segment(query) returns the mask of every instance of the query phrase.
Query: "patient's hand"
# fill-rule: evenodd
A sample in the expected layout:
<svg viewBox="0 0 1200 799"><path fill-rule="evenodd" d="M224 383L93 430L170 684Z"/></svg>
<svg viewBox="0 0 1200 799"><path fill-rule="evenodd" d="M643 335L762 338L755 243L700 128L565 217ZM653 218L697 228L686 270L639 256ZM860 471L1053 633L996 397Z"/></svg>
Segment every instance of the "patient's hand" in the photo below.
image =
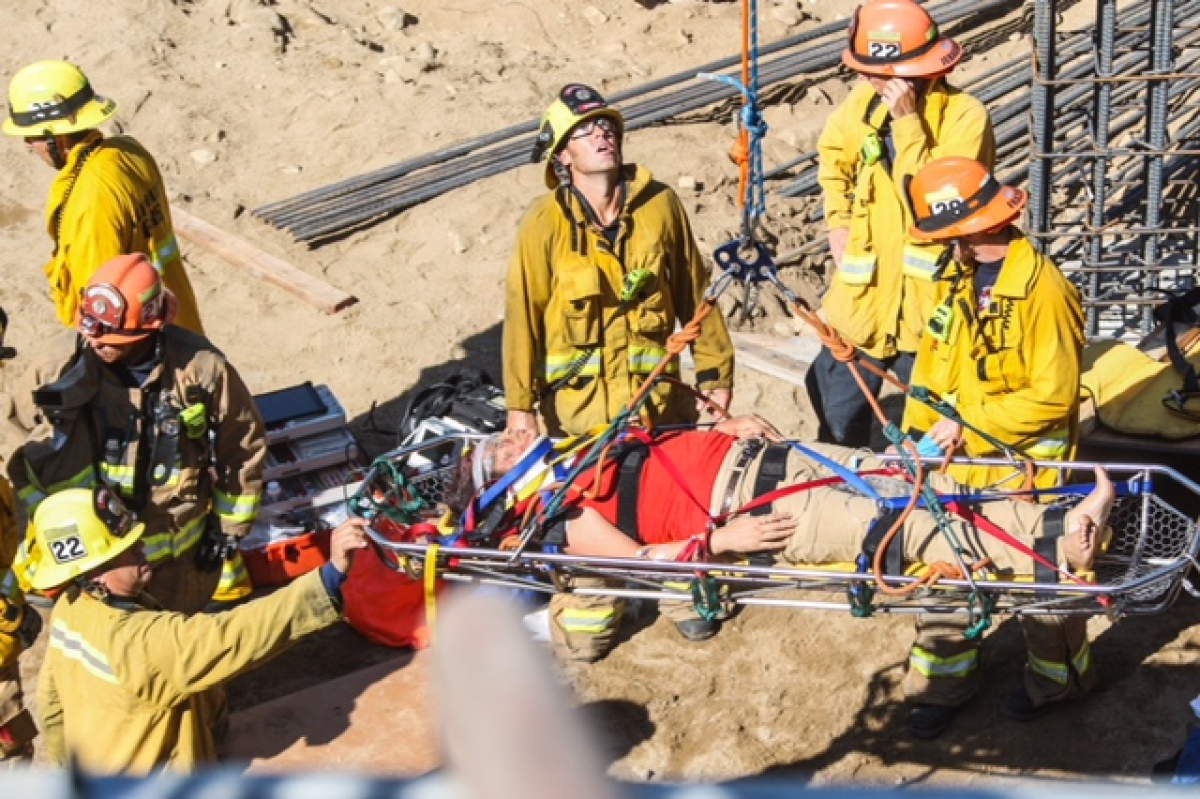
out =
<svg viewBox="0 0 1200 799"><path fill-rule="evenodd" d="M718 528L713 532L710 542L711 554L763 552L782 549L796 528L795 519L788 513L773 513L765 516L739 516Z"/></svg>
<svg viewBox="0 0 1200 799"><path fill-rule="evenodd" d="M783 436L770 422L755 414L748 414L734 417L724 420L714 425L713 429L728 435L734 436L740 439L766 438L772 441L783 441Z"/></svg>

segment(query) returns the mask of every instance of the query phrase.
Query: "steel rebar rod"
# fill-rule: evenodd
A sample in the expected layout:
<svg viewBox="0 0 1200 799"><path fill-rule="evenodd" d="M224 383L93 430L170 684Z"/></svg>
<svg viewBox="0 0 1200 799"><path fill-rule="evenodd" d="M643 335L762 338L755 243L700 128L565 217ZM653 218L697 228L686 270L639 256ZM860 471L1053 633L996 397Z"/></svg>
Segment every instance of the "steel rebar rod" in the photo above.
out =
<svg viewBox="0 0 1200 799"><path fill-rule="evenodd" d="M415 175L412 166L415 162L433 169L441 167L452 173L474 168L460 166L465 146L450 149L456 155L448 160L443 153L429 156L306 194L302 203L295 198L258 209L254 213L272 223L289 230L301 240L314 234L321 236L335 235L339 224L355 225L396 211L435 194L421 184L433 182L443 191L465 184L446 179L441 175ZM698 85L686 87L665 99L651 99L630 108L630 130L733 98L737 93L729 87L696 81ZM806 70L814 51L824 50L827 58L832 54L834 63L842 45L831 42L821 47L805 47L803 53L784 55L763 69L763 85L792 77ZM1010 4L1013 0L993 0L980 4L949 2L932 11L947 23L974 15L989 13ZM527 162L523 155L528 145L510 142L488 157L489 169L495 174ZM844 25L834 24L794 37L789 41L806 44L843 31ZM404 189L387 188L382 201L377 201L371 190L399 175L413 179ZM356 185L365 189L369 199L342 203ZM533 130L533 124L506 129ZM304 210L309 203L316 207L315 215ZM472 179L478 179L480 172L471 171ZM781 45L772 49L783 52L787 49ZM727 60L715 64L732 63L737 59ZM282 216L282 223L276 223L276 216ZM691 72L679 75L693 77ZM631 90L629 97L638 93ZM344 210L343 205L354 206Z"/></svg>

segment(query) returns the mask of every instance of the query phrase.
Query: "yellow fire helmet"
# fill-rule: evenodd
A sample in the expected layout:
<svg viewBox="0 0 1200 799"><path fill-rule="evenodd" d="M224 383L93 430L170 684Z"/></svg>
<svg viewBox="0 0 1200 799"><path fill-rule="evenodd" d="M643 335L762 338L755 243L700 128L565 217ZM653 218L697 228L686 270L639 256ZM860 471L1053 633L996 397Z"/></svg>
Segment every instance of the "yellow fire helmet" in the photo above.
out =
<svg viewBox="0 0 1200 799"><path fill-rule="evenodd" d="M49 495L35 510L32 523L34 538L32 558L35 568L27 572L29 583L36 590L50 590L63 585L111 561L135 545L143 534L145 526L134 519L116 492L106 486L68 489Z"/></svg>
<svg viewBox="0 0 1200 799"><path fill-rule="evenodd" d="M9 85L9 116L4 120L3 129L6 134L18 137L63 135L92 129L114 116L118 107L115 101L96 94L85 75L76 67L66 62L47 60L29 64L14 75Z"/></svg>
<svg viewBox="0 0 1200 799"><path fill-rule="evenodd" d="M547 157L544 177L547 187L554 190L559 183L553 168L553 158L565 143L567 137L575 127L591 119L602 116L612 119L617 127L617 140L622 141L624 133L624 118L618 110L610 106L598 92L586 85L574 83L563 86L557 98L545 111L530 161L537 162Z"/></svg>

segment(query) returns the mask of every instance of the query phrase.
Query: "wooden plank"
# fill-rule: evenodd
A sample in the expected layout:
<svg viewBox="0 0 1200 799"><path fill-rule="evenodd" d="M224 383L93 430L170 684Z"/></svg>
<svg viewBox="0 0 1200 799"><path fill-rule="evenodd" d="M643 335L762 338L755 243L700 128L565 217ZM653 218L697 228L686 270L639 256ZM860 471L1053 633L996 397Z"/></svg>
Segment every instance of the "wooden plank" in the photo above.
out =
<svg viewBox="0 0 1200 799"><path fill-rule="evenodd" d="M809 366L820 350L820 340L810 336L797 336L785 338L763 334L732 332L731 337L734 343L738 365L745 366L800 386L804 386L804 376Z"/></svg>
<svg viewBox="0 0 1200 799"><path fill-rule="evenodd" d="M192 243L219 256L232 265L258 279L267 281L312 304L327 314L333 314L357 302L356 298L233 235L214 226L185 211L172 207L171 212L176 233Z"/></svg>

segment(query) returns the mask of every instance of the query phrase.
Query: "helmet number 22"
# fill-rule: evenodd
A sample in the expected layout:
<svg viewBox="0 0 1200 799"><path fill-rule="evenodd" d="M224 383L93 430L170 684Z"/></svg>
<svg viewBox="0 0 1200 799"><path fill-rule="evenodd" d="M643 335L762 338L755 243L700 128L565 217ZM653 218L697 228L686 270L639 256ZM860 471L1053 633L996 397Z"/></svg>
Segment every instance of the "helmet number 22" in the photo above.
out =
<svg viewBox="0 0 1200 799"><path fill-rule="evenodd" d="M902 54L900 43L896 42L887 42L873 41L869 43L869 56L872 58L897 58Z"/></svg>
<svg viewBox="0 0 1200 799"><path fill-rule="evenodd" d="M52 555L58 563L67 563L85 557L87 553L80 538L75 536L47 541Z"/></svg>

